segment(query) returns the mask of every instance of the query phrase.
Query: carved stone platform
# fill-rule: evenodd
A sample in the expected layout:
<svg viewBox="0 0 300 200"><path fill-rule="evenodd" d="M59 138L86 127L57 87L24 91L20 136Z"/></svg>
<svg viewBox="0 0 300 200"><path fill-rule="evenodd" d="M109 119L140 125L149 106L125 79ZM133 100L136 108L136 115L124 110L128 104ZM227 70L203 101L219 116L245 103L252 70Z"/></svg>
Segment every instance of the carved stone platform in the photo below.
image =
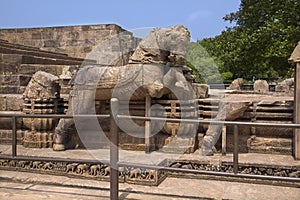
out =
<svg viewBox="0 0 300 200"><path fill-rule="evenodd" d="M80 162L56 161L44 161L36 160L35 161L33 157L31 161L23 160L18 160L0 159L0 169L39 173L45 174L66 176L69 177L74 177L88 179L92 179L104 181L109 181L110 172L110 168L107 164L101 163L85 163L84 161ZM127 167L119 167L119 181L133 184L137 184L155 186L159 185L167 176L167 172L160 170L155 170L143 168ZM168 162L163 161L158 165L165 166Z"/></svg>
<svg viewBox="0 0 300 200"><path fill-rule="evenodd" d="M7 170L30 172L53 175L59 175L63 176L97 180L104 181L109 181L110 169L108 165L103 163L95 163L80 161L82 162L58 161L46 161L34 160L33 157L31 161L19 160L0 159L0 169ZM245 178L239 178L223 176L216 176L204 174L195 174L179 172L169 172L162 170L156 170L144 168L126 167L119 167L119 181L133 184L137 184L153 186L157 186L169 176L174 177L204 178L222 180L226 180L244 182L244 181L248 182L249 180ZM296 178L300 178L300 165L286 164L287 165L254 163L239 163L238 173L245 174L287 177ZM165 159L157 165L168 167L183 169L199 170L219 172L226 172L233 173L233 162L223 161L216 162L208 159L204 160L194 160L180 159L176 160L170 159ZM285 185L285 186L300 187L299 182L279 182L267 180L258 180L262 183L266 184Z"/></svg>

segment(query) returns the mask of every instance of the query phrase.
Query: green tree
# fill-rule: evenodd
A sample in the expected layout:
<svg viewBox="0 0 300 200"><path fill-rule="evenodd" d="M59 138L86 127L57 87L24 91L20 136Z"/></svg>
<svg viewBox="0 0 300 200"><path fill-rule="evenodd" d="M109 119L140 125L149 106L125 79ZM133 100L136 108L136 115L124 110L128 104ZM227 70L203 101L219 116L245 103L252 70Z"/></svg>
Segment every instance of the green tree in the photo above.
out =
<svg viewBox="0 0 300 200"><path fill-rule="evenodd" d="M258 78L284 77L290 69L290 65L287 60L300 39L300 0L241 0L240 8L237 12L226 15L223 20L236 23L236 25L224 31L219 35L214 38L209 38L196 42L202 45L217 63L220 73L224 74L223 78L228 78L228 72L232 73L234 78L241 77L250 79L254 76Z"/></svg>
<svg viewBox="0 0 300 200"><path fill-rule="evenodd" d="M214 60L202 46L201 43L190 43L187 56L187 65L193 69L193 73L195 76L196 82L205 83L221 83L222 79L219 72L218 67Z"/></svg>

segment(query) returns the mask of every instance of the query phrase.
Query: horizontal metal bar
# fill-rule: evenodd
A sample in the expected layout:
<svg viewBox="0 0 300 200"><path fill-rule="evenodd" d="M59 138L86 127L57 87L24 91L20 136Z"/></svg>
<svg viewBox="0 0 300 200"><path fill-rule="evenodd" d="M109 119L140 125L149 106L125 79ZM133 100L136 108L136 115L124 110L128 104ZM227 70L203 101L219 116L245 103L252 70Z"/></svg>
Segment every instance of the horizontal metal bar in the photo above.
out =
<svg viewBox="0 0 300 200"><path fill-rule="evenodd" d="M269 180L280 181L295 182L300 183L300 178L285 177L275 176L255 175L251 174L241 174L239 173L235 174L227 172L208 171L202 170L189 169L175 168L163 166L151 165L133 163L121 162L118 163L120 167L131 167L144 168L151 169L168 171L173 172L179 172L186 173L201 174L206 175L223 176L230 177L245 178L258 179Z"/></svg>
<svg viewBox="0 0 300 200"><path fill-rule="evenodd" d="M249 122L229 121L223 121L207 120L187 119L178 119L170 118L150 117L135 116L121 115L117 115L118 118L121 119L144 120L142 121L157 121L172 122L176 122L181 123L179 122L188 123L198 123L202 124L219 125L240 125L247 126L264 127L268 127L287 128L300 128L300 124L296 124L274 123L269 123Z"/></svg>
<svg viewBox="0 0 300 200"><path fill-rule="evenodd" d="M110 165L110 161L106 160L94 160L76 159L62 158L44 157L19 156L8 156L2 155L1 154L0 159L6 160L4 159L10 160L14 160L31 161L37 161L54 162L64 162L77 163L81 163L98 164L104 164L109 166Z"/></svg>
<svg viewBox="0 0 300 200"><path fill-rule="evenodd" d="M131 119L133 120L152 121L177 122L180 123L180 122L185 123L198 123L202 124L219 125L241 125L245 126L266 127L287 128L300 128L300 124L272 123L249 122L229 121L206 120L190 119L178 119L172 118L150 117L134 116L122 115L118 115L116 116L120 119ZM52 114L0 114L0 118L3 117L12 117L14 116L18 118L95 118L93 117L100 118L108 118L111 116L107 114L98 114L94 115L88 114L78 115L74 115Z"/></svg>
<svg viewBox="0 0 300 200"><path fill-rule="evenodd" d="M9 117L26 118L96 118L108 118L111 116L107 114L100 114L102 115L97 114L93 115L91 114L73 115L55 114L0 114L0 118L3 117Z"/></svg>

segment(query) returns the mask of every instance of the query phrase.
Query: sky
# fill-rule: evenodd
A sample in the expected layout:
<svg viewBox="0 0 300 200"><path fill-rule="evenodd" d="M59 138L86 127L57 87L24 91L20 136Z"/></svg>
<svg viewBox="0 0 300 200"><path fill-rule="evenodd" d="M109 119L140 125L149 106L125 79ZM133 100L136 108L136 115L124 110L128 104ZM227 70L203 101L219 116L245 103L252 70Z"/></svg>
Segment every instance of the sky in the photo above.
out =
<svg viewBox="0 0 300 200"><path fill-rule="evenodd" d="M132 31L152 27L164 27L181 24L187 27L191 33L192 40L199 40L203 38L213 37L219 34L229 26L234 25L226 22L222 19L225 15L238 10L240 4L240 0L118 0L79 0L1 0L0 15L0 28L14 28L37 27L62 26L71 25L104 24L117 24L127 30Z"/></svg>

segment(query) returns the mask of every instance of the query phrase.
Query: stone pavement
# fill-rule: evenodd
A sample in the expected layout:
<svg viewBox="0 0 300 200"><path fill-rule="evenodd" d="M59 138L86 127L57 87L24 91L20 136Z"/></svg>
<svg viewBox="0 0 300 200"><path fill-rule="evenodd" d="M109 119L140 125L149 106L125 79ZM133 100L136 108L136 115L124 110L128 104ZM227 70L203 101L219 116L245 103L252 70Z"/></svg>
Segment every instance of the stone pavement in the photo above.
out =
<svg viewBox="0 0 300 200"><path fill-rule="evenodd" d="M300 188L287 187L267 185L243 183L220 181L169 177L158 186L148 186L136 185L124 183L120 183L120 190L119 195L120 199L137 200L141 199L146 200L164 200L187 199L253 199L257 200L264 199L288 199L286 200L300 199ZM0 173L0 199L17 200L46 199L51 200L64 199L109 199L109 182L71 178L66 177L23 172L7 171L2 170Z"/></svg>
<svg viewBox="0 0 300 200"><path fill-rule="evenodd" d="M169 176L159 186L149 186L137 185L126 183L120 183L119 199L142 199L147 200L160 199L164 200L179 199L280 199L300 199L300 188L294 187L258 184L245 183L216 180L206 180L198 178L174 177ZM109 182L80 178L74 178L68 177L24 172L0 170L0 199L12 199L16 200L37 199L46 199L51 200L64 199L109 199ZM190 160L198 160L202 161L207 160L211 162L232 161L232 153L225 156L219 154L209 157L200 156L200 152L197 151L192 154L183 154L179 155L160 152L153 152L149 154L137 151L120 151L120 160L122 161L146 164L157 164L167 158ZM29 149L18 145L18 155L27 156L57 157L64 158L97 159L109 160L109 149L93 149L88 151L81 149L69 150L61 152L56 152L51 149ZM275 155L248 153L239 155L239 163L249 163L300 166L300 162L287 155ZM0 145L0 155L11 155L11 147L8 145Z"/></svg>
<svg viewBox="0 0 300 200"><path fill-rule="evenodd" d="M231 162L233 161L233 154L229 153L224 156L218 153L213 156L202 156L199 149L195 152L190 154L180 153L169 153L158 151L154 151L147 155L144 151L139 151L119 150L119 157L120 161L125 162L129 162L143 164L158 164L166 159L181 160L188 160L207 161L218 164L222 161ZM17 156L51 157L56 158L84 159L99 160L109 160L110 156L109 149L74 149L63 151L53 151L52 148L26 148L18 144L17 149ZM249 163L275 165L279 165L284 166L288 165L293 166L300 166L300 160L295 160L292 156L288 155L270 154L248 153L239 153L239 163ZM11 155L11 145L6 145L0 144L0 155Z"/></svg>

